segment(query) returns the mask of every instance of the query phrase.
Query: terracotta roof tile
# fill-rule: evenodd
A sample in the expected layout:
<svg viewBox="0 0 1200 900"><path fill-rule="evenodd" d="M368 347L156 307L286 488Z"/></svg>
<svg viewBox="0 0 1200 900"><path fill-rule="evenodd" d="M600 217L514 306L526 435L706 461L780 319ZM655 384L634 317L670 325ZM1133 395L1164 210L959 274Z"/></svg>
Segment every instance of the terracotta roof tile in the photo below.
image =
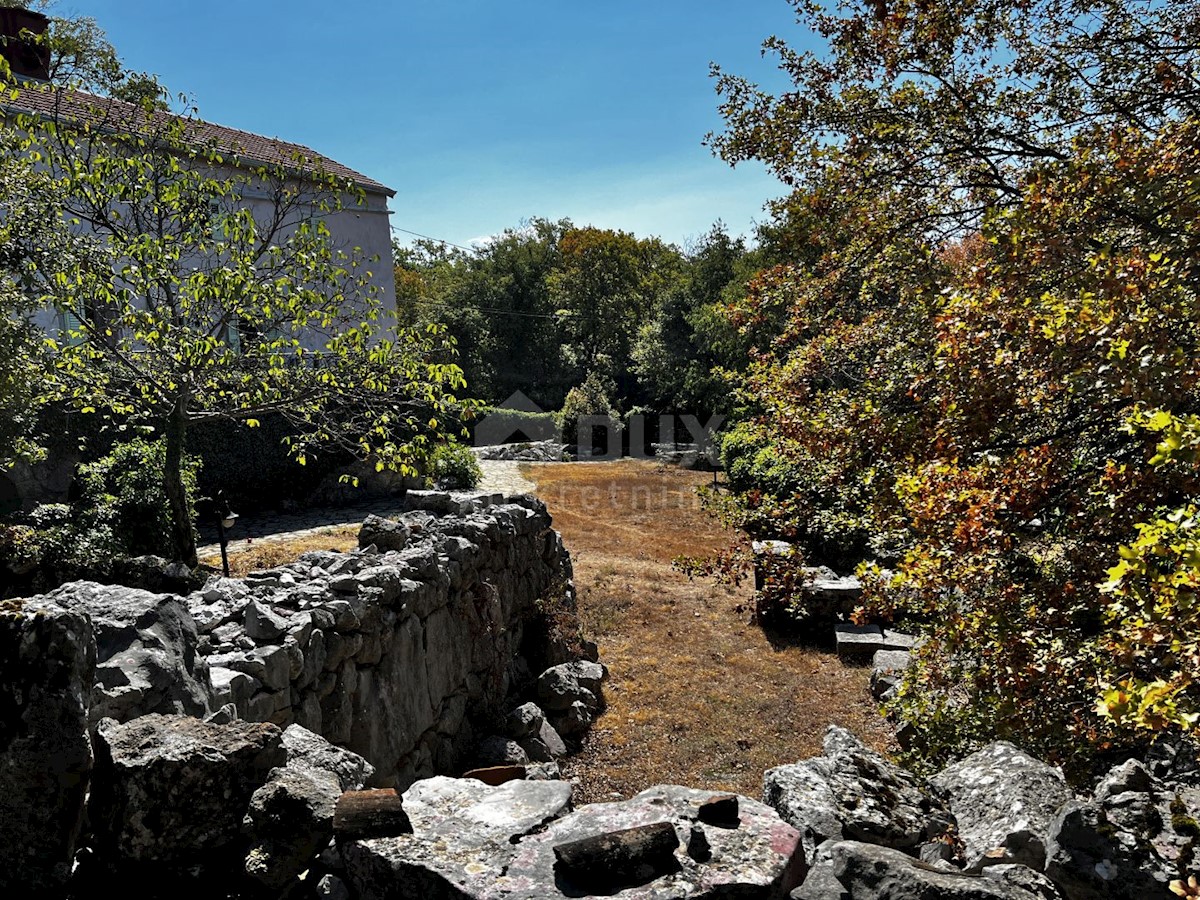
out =
<svg viewBox="0 0 1200 900"><path fill-rule="evenodd" d="M148 113L138 105L76 91L67 91L41 85L20 90L15 100L4 99L4 108L52 118L83 121L95 128L109 131L144 132L156 125L161 126L172 120L183 122L197 145L211 145L223 154L242 158L251 163L294 167L299 159L320 164L325 172L338 177L350 179L364 190L394 196L394 190L305 146L166 112Z"/></svg>

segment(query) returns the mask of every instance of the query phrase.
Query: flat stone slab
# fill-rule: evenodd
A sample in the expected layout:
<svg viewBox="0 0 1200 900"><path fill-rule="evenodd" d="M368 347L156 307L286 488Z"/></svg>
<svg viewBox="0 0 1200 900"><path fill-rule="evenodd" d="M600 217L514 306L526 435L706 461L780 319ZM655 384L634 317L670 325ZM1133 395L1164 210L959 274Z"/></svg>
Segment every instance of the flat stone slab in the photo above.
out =
<svg viewBox="0 0 1200 900"><path fill-rule="evenodd" d="M706 824L700 820L700 808L707 803L730 795L675 786L654 787L626 801L588 805L568 814L565 803L539 802L524 794L538 785L553 785L569 793L570 785L552 782L510 782L497 789L469 780L473 805L463 807L463 790L447 784L455 779L430 779L413 786L403 800L413 819L414 835L350 843L342 847L347 877L361 896L406 900L434 897L461 900L551 900L568 897L596 896L602 886L583 883L590 875L566 871L555 855L556 847L649 826L662 831L665 823L674 829L678 845L669 857L624 881L617 895L624 900L644 900L737 898L771 900L783 897L802 880L805 868L799 833L764 804L739 796L737 824Z"/></svg>
<svg viewBox="0 0 1200 900"><path fill-rule="evenodd" d="M845 661L863 662L872 658L875 652L884 648L884 637L882 629L875 625L860 626L847 623L839 623L834 626L837 652L839 658Z"/></svg>
<svg viewBox="0 0 1200 900"><path fill-rule="evenodd" d="M912 650L917 644L918 638L913 635L885 628L883 631L883 644L882 649L887 650Z"/></svg>
<svg viewBox="0 0 1200 900"><path fill-rule="evenodd" d="M899 649L882 649L875 652L872 659L872 668L885 674L893 674L901 672L908 667L911 661L911 655L907 650Z"/></svg>

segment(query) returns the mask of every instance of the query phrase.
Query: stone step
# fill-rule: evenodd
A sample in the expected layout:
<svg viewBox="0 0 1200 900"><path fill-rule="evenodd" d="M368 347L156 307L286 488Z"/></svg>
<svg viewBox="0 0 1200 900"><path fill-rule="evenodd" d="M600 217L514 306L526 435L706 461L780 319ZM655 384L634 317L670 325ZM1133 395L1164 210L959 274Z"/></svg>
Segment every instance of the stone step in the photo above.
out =
<svg viewBox="0 0 1200 900"><path fill-rule="evenodd" d="M839 623L835 626L835 639L838 655L843 661L868 662L878 650L910 650L914 645L916 640L915 636L889 629L884 629L877 625L867 625L863 626L846 623Z"/></svg>

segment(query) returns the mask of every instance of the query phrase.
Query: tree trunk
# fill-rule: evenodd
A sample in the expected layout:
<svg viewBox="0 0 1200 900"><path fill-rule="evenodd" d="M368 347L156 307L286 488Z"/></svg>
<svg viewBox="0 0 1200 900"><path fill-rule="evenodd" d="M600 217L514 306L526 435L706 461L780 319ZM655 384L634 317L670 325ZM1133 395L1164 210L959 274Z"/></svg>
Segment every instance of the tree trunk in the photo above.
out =
<svg viewBox="0 0 1200 900"><path fill-rule="evenodd" d="M197 565L196 541L191 521L191 510L182 476L183 457L187 426L186 411L186 398L180 398L168 417L165 428L166 445L163 478L164 490L169 504L171 536L176 558L191 566Z"/></svg>

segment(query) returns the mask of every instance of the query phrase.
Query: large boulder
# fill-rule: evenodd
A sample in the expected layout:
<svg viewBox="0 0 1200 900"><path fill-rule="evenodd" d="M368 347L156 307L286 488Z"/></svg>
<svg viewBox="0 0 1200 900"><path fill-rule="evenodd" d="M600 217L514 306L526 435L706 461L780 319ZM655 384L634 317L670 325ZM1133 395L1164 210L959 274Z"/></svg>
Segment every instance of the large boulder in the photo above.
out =
<svg viewBox="0 0 1200 900"><path fill-rule="evenodd" d="M810 862L817 846L828 839L857 840L913 852L922 844L943 836L954 822L939 791L918 777L898 767L837 726L830 726L824 738L824 755L768 770L764 776L764 802L776 809L782 818L802 833Z"/></svg>
<svg viewBox="0 0 1200 900"><path fill-rule="evenodd" d="M412 531L404 522L383 518L376 515L368 515L360 528L358 542L360 548L374 546L380 551L402 551L408 543Z"/></svg>
<svg viewBox="0 0 1200 900"><path fill-rule="evenodd" d="M1030 756L1010 743L1002 741L993 743L944 769L931 779L931 783L947 795L963 846L967 871L978 871L988 865L1007 863L1022 864L1040 871L1045 867L1047 832L1059 808L1074 797L1061 771Z"/></svg>
<svg viewBox="0 0 1200 900"><path fill-rule="evenodd" d="M151 713L176 713L202 717L212 711L212 689L207 663L197 652L198 633L185 599L171 594L154 594L140 589L89 582L68 583L45 596L60 606L90 616L97 648L97 667L90 707L92 725L106 717L122 722Z"/></svg>
<svg viewBox="0 0 1200 900"><path fill-rule="evenodd" d="M1129 899L1168 895L1168 885L1174 879L1185 879L1192 871L1196 840L1200 834L1200 789L1189 784L1171 783L1154 778L1140 762L1128 761L1110 771L1100 782L1089 802L1071 801L1062 807L1048 828L1046 873L1060 885L1068 900Z"/></svg>
<svg viewBox="0 0 1200 900"><path fill-rule="evenodd" d="M90 622L84 614L64 608L42 597L33 600L0 602L0 895L18 897L59 895L69 875L84 814L85 797L92 764L92 753L88 737L88 708L97 653Z"/></svg>
<svg viewBox="0 0 1200 900"><path fill-rule="evenodd" d="M815 865L802 886L791 894L793 900L939 900L1061 900L1061 896L1050 881L1038 873L1021 866L1007 865L993 867L984 875L937 869L894 849L852 841L831 842L820 849Z"/></svg>
<svg viewBox="0 0 1200 900"><path fill-rule="evenodd" d="M539 676L537 686L539 701L544 710L558 712L570 709L573 703L578 702L593 710L603 709L604 705L601 685L605 675L604 666L584 659L551 667Z"/></svg>
<svg viewBox="0 0 1200 900"><path fill-rule="evenodd" d="M293 724L282 733L282 743L286 753L287 768L331 775L336 781L341 791L360 789L369 782L374 773L374 768L358 754L332 744L320 736L297 724Z"/></svg>
<svg viewBox="0 0 1200 900"><path fill-rule="evenodd" d="M343 845L347 877L360 896L396 900L427 898L538 900L616 893L624 900L659 898L781 898L802 880L804 865L797 833L761 802L673 786L652 788L625 802L588 805L569 813L570 785L559 782L514 781L494 788L475 781L437 778L416 783L403 797L415 830L414 834ZM714 825L706 822L700 808L714 800L734 813ZM565 869L560 860L582 856L590 863L586 868ZM611 883L616 872L633 874L618 884ZM585 855L577 852L580 840L593 845ZM664 827L675 831L664 843ZM637 853L645 852L639 873ZM569 857L564 848L575 845Z"/></svg>
<svg viewBox="0 0 1200 900"><path fill-rule="evenodd" d="M338 779L333 773L311 768L295 768L289 766L272 771L270 780L252 794L244 823L251 836L251 847L245 858L244 869L250 879L273 891L279 892L294 884L298 876L308 868L333 835L333 819L336 803L342 792Z"/></svg>
<svg viewBox="0 0 1200 900"><path fill-rule="evenodd" d="M122 724L108 718L96 728L96 771L89 809L98 857L118 869L135 864L166 877L195 867L220 872L238 866L245 854L241 827L251 796L287 758L279 728L271 724L236 721L220 726L189 717L155 714Z"/></svg>

